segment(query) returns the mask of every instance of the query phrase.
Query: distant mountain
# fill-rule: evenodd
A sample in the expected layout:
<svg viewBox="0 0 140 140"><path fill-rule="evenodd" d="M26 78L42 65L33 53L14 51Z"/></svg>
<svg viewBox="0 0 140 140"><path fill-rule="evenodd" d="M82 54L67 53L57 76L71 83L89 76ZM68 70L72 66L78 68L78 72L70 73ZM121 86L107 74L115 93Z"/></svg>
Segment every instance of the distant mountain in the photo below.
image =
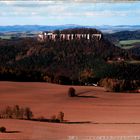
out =
<svg viewBox="0 0 140 140"><path fill-rule="evenodd" d="M35 31L45 31L60 30L72 28L78 28L79 26L79 28L83 26L75 25L61 25L51 26L37 25L16 25L12 26L0 26L0 32L20 32Z"/></svg>
<svg viewBox="0 0 140 140"><path fill-rule="evenodd" d="M140 30L140 25L123 25L115 26L111 26L103 25L105 26L100 26L98 27L97 25L97 29L98 29L105 33L112 33L124 31L133 31Z"/></svg>
<svg viewBox="0 0 140 140"><path fill-rule="evenodd" d="M140 30L140 25L136 25L132 26L128 25L110 26L106 25L100 26L84 26L72 24L69 24L65 25L57 25L53 26L39 25L22 25L6 26L0 26L0 32L20 32L35 31L45 31L60 30L74 28L79 28L83 27L90 28L95 28L102 31L103 32L112 33L120 31L127 31L125 30L129 31Z"/></svg>

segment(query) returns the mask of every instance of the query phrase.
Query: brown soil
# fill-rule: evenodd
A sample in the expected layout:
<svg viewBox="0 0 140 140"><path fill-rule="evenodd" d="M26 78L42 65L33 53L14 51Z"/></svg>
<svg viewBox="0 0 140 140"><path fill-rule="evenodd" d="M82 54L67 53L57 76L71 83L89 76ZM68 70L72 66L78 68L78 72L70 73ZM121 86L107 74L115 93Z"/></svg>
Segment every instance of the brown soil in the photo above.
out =
<svg viewBox="0 0 140 140"><path fill-rule="evenodd" d="M98 87L82 86L74 86L79 97L68 97L67 93L69 86L65 86L53 84L44 83L12 82L0 82L0 109L8 105L12 106L17 104L24 107L29 106L34 113L34 117L37 118L43 116L46 118L50 118L52 115L56 114L61 111L65 113L65 121L68 123L57 123L39 122L22 120L6 119L0 119L0 126L5 126L7 129L7 133L0 134L0 140L24 140L60 140L69 140L68 136L131 136L136 136L140 135L140 94L136 93L115 93L107 92L102 88Z"/></svg>

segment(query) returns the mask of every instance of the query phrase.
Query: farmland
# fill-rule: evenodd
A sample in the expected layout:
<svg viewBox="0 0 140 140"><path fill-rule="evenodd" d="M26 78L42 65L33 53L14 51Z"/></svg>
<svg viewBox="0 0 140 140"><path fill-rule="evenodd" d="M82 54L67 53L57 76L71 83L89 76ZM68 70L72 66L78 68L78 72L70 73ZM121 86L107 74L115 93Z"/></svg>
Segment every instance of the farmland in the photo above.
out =
<svg viewBox="0 0 140 140"><path fill-rule="evenodd" d="M99 87L85 86L74 86L78 95L77 97L68 97L67 92L70 86L66 86L54 84L45 83L13 82L0 82L0 107L2 108L9 105L12 106L16 104L23 106L28 106L32 109L35 118L42 116L46 118L49 118L60 111L63 111L65 115L64 119L66 123L56 123L40 122L24 120L8 119L0 119L0 125L6 127L9 133L0 134L0 140L10 140L12 139L17 140L21 139L32 140L68 140L68 136L136 136L140 135L140 122L139 118L140 114L139 110L140 110L140 94L120 93L106 92L104 88Z"/></svg>

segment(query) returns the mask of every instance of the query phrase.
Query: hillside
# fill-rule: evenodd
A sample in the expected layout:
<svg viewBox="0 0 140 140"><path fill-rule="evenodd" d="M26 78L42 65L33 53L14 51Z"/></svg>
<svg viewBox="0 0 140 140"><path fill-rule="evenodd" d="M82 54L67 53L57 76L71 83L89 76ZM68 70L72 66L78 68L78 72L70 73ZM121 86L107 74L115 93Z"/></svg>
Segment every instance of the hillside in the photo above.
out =
<svg viewBox="0 0 140 140"><path fill-rule="evenodd" d="M35 121L12 119L0 119L0 126L6 127L8 132L6 133L0 133L0 139L3 140L39 140L68 140L68 136L83 136L84 140L87 135L87 139L89 139L89 136L93 136L92 140L99 139L104 139L96 136L106 136L105 139L123 139L125 138L120 136L128 136L125 140L134 140L140 133L140 118L139 120L140 112L140 98L139 94L134 94L122 93L116 94L112 92L106 92L103 88L99 87L87 86L73 86L76 90L78 96L71 98L67 96L67 92L70 86L66 86L53 84L34 82L4 82L0 81L0 105L1 109L7 106L20 105L18 106L24 107L29 106L33 112L35 118L51 118L51 116L56 114L61 111L65 114L64 118L67 123L52 123Z"/></svg>
<svg viewBox="0 0 140 140"><path fill-rule="evenodd" d="M117 45L121 47L121 46L120 43L119 45L120 41L124 41L128 40L126 41L132 40L136 40L140 39L140 30L135 30L137 31L124 31L113 33L106 33L104 34L105 38L114 44Z"/></svg>
<svg viewBox="0 0 140 140"><path fill-rule="evenodd" d="M105 39L106 39L111 42L115 45L119 47L128 51L131 56L131 58L138 60L140 60L140 55L139 51L140 47L140 30L135 30L137 31L124 31L113 33L108 34L104 34Z"/></svg>
<svg viewBox="0 0 140 140"><path fill-rule="evenodd" d="M108 60L116 60L119 58L125 60L129 59L129 54L125 51L115 46L111 43L102 37L101 41L95 39L88 41L84 39L79 40L75 39L70 41L65 40L63 41L58 40L54 41L50 40L45 42L40 42L35 38L25 38L6 40L0 39L0 79L3 80L27 81L45 81L58 83L63 84L76 84L83 83L92 79L92 81L106 77L122 77L121 72L118 71L122 71L122 66L117 66L118 70L116 71L116 66L111 65L106 62ZM67 32L73 32L80 33L84 32L101 33L101 32L95 29L84 29L80 29L66 30L61 31L64 33ZM128 76L124 74L126 77ZM135 71L135 66L134 69ZM129 77L132 78L134 77Z"/></svg>
<svg viewBox="0 0 140 140"><path fill-rule="evenodd" d="M137 31L123 31L109 34L105 34L105 37L112 40L114 39L115 40L116 39L120 41L123 40L129 40L140 39L140 30L135 30Z"/></svg>

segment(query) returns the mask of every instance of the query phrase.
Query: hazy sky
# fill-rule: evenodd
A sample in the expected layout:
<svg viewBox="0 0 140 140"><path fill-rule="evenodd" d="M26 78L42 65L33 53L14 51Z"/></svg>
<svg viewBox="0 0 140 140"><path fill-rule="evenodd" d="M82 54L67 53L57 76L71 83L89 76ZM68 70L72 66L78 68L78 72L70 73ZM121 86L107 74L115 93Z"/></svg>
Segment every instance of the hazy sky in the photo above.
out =
<svg viewBox="0 0 140 140"><path fill-rule="evenodd" d="M0 25L26 25L24 24L33 25L56 25L69 24L90 25L140 25L140 1L136 0L48 0L44 1L38 0L27 1L22 1L16 0L18 1L0 1Z"/></svg>

